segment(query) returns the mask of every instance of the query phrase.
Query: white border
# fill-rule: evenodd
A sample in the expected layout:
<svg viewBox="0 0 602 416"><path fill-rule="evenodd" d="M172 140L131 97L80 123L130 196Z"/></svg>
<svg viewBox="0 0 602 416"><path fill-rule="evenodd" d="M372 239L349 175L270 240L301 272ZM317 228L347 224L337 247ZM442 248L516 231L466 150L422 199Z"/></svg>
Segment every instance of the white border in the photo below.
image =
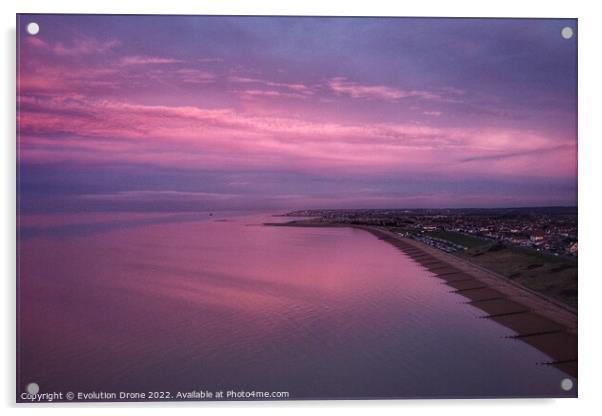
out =
<svg viewBox="0 0 602 416"><path fill-rule="evenodd" d="M15 13L116 13L139 14L208 14L398 16L514 17L560 17L579 18L579 194L580 228L579 291L580 351L579 399L537 400L445 400L423 401L353 401L337 402L309 401L257 403L187 403L136 405L43 405L44 411L55 414L80 413L103 414L121 406L137 414L164 414L167 408L197 414L219 412L233 413L239 411L252 414L278 413L303 414L308 412L324 414L339 410L352 414L364 414L368 412L410 414L419 411L427 414L466 415L474 414L501 415L517 412L544 412L548 415L562 415L593 412L599 406L598 378L602 373L599 354L600 348L599 295L602 291L602 276L595 262L601 234L599 220L602 201L600 195L602 134L600 127L601 65L602 15L596 10L594 1L550 1L540 2L524 0L486 1L454 0L398 2L374 0L366 1L314 1L222 0L218 1L170 0L122 0L118 1L86 0L23 0L11 2L5 0L0 2L4 53L1 66L4 97L0 104L3 130L2 145L2 187L4 194L1 219L2 245L0 262L3 266L2 338L1 349L0 403L11 413L18 407L27 414L41 408L14 404L15 235L15 56Z"/></svg>

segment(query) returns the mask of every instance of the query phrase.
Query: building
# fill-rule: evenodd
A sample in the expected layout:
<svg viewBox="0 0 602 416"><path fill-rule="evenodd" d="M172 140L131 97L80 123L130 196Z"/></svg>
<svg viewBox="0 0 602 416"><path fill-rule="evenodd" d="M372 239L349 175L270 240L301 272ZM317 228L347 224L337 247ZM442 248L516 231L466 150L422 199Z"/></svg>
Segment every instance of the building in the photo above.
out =
<svg viewBox="0 0 602 416"><path fill-rule="evenodd" d="M541 231L535 231L535 232L531 234L530 239L532 242L537 243L542 242L544 239L544 233Z"/></svg>

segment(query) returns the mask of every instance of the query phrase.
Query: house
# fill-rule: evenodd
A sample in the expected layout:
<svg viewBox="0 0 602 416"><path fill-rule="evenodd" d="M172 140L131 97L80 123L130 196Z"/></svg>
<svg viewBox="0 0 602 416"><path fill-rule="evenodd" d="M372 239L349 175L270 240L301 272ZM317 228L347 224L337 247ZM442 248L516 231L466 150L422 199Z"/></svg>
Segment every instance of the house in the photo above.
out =
<svg viewBox="0 0 602 416"><path fill-rule="evenodd" d="M544 233L541 231L536 231L530 235L530 240L535 243L542 242L544 239Z"/></svg>

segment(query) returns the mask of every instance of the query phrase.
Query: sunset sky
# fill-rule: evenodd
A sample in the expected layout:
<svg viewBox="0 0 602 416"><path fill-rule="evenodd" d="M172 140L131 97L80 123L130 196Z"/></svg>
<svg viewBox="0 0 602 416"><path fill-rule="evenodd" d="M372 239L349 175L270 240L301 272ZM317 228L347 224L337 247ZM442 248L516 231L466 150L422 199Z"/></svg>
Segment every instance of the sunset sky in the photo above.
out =
<svg viewBox="0 0 602 416"><path fill-rule="evenodd" d="M567 41L560 36L561 27L570 26L577 32L576 20L541 20L245 17L20 15L18 19L17 71L19 196L22 212L243 210L278 210L310 208L492 207L577 205L576 158L576 37ZM29 21L39 22L40 34L28 36L24 28Z"/></svg>

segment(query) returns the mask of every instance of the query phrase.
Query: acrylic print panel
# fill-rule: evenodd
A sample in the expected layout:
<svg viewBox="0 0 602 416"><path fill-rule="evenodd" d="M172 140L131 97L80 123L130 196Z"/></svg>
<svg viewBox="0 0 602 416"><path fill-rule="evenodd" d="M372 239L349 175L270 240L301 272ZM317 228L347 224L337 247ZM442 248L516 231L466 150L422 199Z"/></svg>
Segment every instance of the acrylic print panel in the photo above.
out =
<svg viewBox="0 0 602 416"><path fill-rule="evenodd" d="M17 20L18 223L17 230L17 402L72 401L370 399L391 398L577 397L577 235L576 96L577 20L568 19L494 19L62 15L18 15Z"/></svg>

